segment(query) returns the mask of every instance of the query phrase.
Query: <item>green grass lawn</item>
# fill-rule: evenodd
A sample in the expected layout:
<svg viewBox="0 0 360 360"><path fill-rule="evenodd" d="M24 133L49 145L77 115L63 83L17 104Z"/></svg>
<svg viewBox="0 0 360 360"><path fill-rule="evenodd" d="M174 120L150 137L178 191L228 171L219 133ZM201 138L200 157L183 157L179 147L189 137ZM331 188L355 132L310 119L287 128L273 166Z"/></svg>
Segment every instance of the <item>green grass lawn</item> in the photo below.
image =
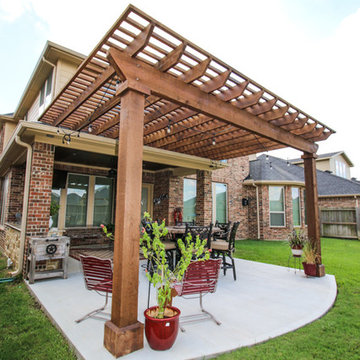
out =
<svg viewBox="0 0 360 360"><path fill-rule="evenodd" d="M335 274L338 287L338 295L335 305L328 314L319 320L296 331L249 348L243 348L231 353L218 357L222 360L237 359L279 359L324 359L328 360L332 359L343 360L360 359L360 242L356 241L333 239L322 239L322 252L323 260L327 274ZM279 265L287 266L289 249L286 243L278 242L248 241L236 241L236 256L240 258Z"/></svg>
<svg viewBox="0 0 360 360"><path fill-rule="evenodd" d="M339 293L335 305L325 317L301 329L253 347L240 349L232 353L217 357L222 360L237 359L271 359L278 360L315 359L360 360L360 241L356 241L333 239L322 239L323 261L327 273L336 275ZM66 342L41 311L38 305L30 295L22 281L9 284L0 284L0 360L12 360L23 359L27 360L54 359L59 360L76 359ZM286 243L278 242L252 241L248 240L236 242L236 256L245 259L287 266L290 250ZM7 278L6 261L0 258L0 276Z"/></svg>
<svg viewBox="0 0 360 360"><path fill-rule="evenodd" d="M0 283L0 359L3 360L64 360L72 360L76 359L65 340L40 309L39 306L31 296L22 280L18 280L12 283ZM0 256L0 278L8 277L8 272L6 269L6 258Z"/></svg>

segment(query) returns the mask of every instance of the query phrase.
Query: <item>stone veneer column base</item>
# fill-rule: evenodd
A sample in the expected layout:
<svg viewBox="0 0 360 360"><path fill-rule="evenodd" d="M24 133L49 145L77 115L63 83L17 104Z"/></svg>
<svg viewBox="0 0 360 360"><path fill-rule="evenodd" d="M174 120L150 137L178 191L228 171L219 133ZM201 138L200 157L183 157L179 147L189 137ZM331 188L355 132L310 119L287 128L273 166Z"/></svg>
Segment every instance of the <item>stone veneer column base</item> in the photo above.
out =
<svg viewBox="0 0 360 360"><path fill-rule="evenodd" d="M139 322L133 324L122 328L120 328L114 324L110 321L105 322L104 337L104 345L107 350L116 357L122 356L143 348L144 325Z"/></svg>

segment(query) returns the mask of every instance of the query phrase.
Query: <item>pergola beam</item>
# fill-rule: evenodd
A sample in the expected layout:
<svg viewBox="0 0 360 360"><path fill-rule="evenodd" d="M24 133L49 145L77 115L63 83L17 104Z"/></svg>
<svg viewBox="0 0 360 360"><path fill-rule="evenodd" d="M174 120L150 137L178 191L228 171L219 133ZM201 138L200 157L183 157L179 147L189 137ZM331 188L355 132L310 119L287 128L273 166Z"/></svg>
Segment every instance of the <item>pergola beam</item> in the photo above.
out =
<svg viewBox="0 0 360 360"><path fill-rule="evenodd" d="M131 58L126 54L114 48L110 48L108 52L108 59L117 72L127 79L136 79L151 90L153 94L170 100L212 117L217 118L237 127L242 128L285 145L295 148L299 150L312 153L316 152L318 146L313 143L264 121L249 113L241 110L230 104L224 102L212 95L207 94L195 87L175 78L167 73L163 73L155 69L151 66L139 60Z"/></svg>

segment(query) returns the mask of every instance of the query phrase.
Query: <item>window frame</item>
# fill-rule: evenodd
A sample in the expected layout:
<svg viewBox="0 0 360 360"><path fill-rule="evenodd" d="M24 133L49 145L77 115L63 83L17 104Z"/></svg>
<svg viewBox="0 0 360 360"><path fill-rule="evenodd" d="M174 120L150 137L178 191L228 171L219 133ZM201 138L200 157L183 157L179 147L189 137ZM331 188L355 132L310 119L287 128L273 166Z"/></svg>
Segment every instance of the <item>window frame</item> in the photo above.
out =
<svg viewBox="0 0 360 360"><path fill-rule="evenodd" d="M269 185L268 187L268 191L269 215L269 227L274 228L286 228L286 205L285 200L286 202L285 193L285 186L281 185ZM271 209L270 190L272 188L282 188L283 211L272 211ZM271 215L272 213L277 214L283 214L284 224L285 225L272 225L271 220Z"/></svg>
<svg viewBox="0 0 360 360"><path fill-rule="evenodd" d="M300 227L302 226L301 211L301 192L299 187L294 187L291 187L291 191L292 209L292 213L293 227ZM295 225L294 220L294 202L295 198L293 196L293 190L295 189L297 190L297 194L298 202L297 200L298 206L298 210L299 224Z"/></svg>
<svg viewBox="0 0 360 360"><path fill-rule="evenodd" d="M183 220L184 222L189 221L195 220L196 222L196 210L197 192L197 179L189 178L185 178L184 176L183 181L183 216ZM187 181L191 181L195 183L195 214L193 219L189 220L185 219L185 209L184 204L185 186L185 182Z"/></svg>
<svg viewBox="0 0 360 360"><path fill-rule="evenodd" d="M53 90L54 77L54 73L53 68L45 80L40 90L39 99L39 115L41 115L44 111L47 106L51 103Z"/></svg>
<svg viewBox="0 0 360 360"><path fill-rule="evenodd" d="M4 225L6 221L6 215L8 203L8 199L9 181L9 173L2 178L1 184L2 198L0 199L1 203L0 223L0 226L4 226Z"/></svg>
<svg viewBox="0 0 360 360"><path fill-rule="evenodd" d="M218 184L223 185L226 187L225 198L225 223L228 222L229 211L228 210L228 185L227 183L217 182L212 182L212 220L214 224L216 221L217 214L216 213L217 200L216 197L216 185Z"/></svg>

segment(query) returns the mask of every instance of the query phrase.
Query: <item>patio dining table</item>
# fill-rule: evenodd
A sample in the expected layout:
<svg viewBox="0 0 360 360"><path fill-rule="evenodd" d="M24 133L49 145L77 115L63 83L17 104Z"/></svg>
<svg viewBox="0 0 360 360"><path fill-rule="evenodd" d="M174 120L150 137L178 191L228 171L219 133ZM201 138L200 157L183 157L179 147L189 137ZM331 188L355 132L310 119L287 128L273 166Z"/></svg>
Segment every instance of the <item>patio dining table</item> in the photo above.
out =
<svg viewBox="0 0 360 360"><path fill-rule="evenodd" d="M185 233L186 227L185 225L177 225L173 226L167 226L168 232L171 235L182 235ZM212 234L217 232L221 232L222 230L221 228L217 227L212 227Z"/></svg>

